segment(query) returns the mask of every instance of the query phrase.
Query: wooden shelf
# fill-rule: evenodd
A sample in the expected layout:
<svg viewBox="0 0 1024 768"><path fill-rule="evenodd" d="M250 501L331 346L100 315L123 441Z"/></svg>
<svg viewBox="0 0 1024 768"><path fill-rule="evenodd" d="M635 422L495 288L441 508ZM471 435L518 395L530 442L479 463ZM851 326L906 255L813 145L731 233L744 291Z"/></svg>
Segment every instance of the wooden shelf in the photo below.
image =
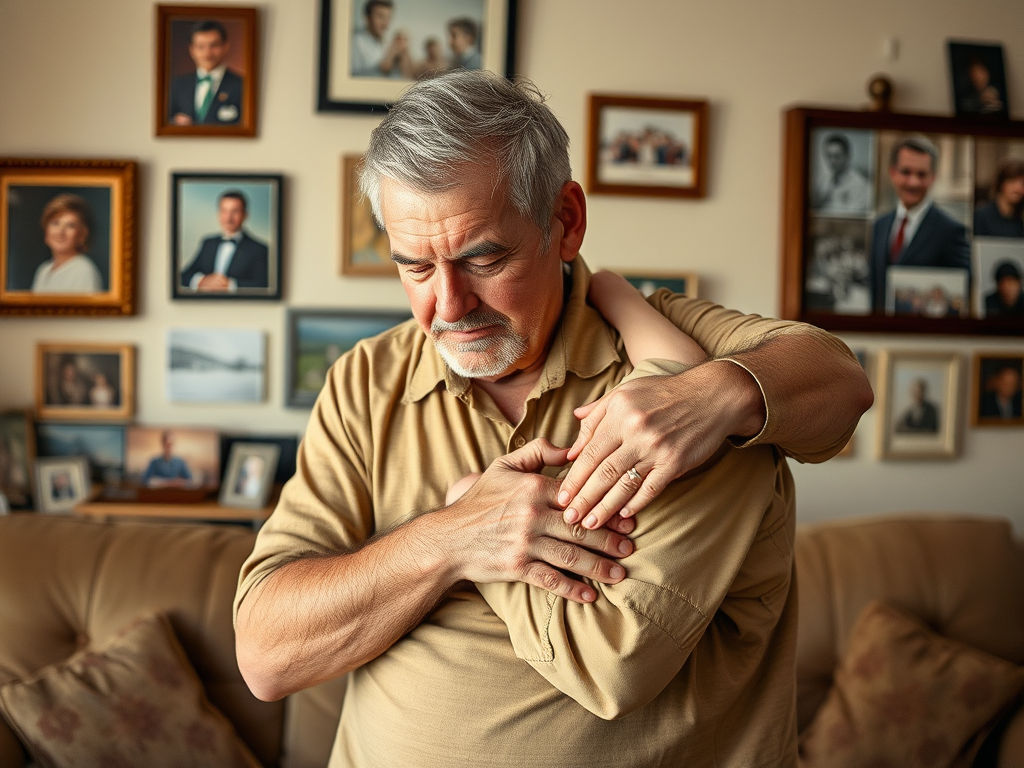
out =
<svg viewBox="0 0 1024 768"><path fill-rule="evenodd" d="M123 518L127 517L206 521L228 521L261 523L269 517L275 506L270 506L259 509L250 509L222 506L215 500L186 504L171 504L128 502L109 502L99 501L85 502L75 506L73 510L74 515L98 518Z"/></svg>

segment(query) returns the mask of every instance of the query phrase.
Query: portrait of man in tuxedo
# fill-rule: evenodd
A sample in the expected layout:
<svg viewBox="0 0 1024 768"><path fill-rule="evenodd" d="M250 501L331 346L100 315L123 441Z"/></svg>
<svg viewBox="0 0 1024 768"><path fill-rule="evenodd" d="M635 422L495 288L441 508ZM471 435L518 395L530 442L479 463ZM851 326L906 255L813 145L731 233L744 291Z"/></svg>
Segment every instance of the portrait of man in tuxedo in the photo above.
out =
<svg viewBox="0 0 1024 768"><path fill-rule="evenodd" d="M188 51L195 68L172 79L169 93L168 123L179 126L201 125L222 126L238 124L242 114L244 83L242 75L228 68L226 62L230 47L226 28L220 21L205 20L194 24L190 31Z"/></svg>
<svg viewBox="0 0 1024 768"><path fill-rule="evenodd" d="M203 238L195 257L181 273L180 286L201 292L233 292L248 288L269 288L269 254L267 244L252 236L242 228L248 215L248 201L244 193L235 189L227 189L218 196L218 221L221 230L219 234Z"/></svg>
<svg viewBox="0 0 1024 768"><path fill-rule="evenodd" d="M888 173L898 200L897 209L877 218L873 226L871 254L871 272L872 309L877 313L885 308L887 272L889 266L938 267L962 270L970 277L970 248L964 226L940 209L928 195L935 181L939 154L934 144L923 136L910 136L897 141L890 154Z"/></svg>

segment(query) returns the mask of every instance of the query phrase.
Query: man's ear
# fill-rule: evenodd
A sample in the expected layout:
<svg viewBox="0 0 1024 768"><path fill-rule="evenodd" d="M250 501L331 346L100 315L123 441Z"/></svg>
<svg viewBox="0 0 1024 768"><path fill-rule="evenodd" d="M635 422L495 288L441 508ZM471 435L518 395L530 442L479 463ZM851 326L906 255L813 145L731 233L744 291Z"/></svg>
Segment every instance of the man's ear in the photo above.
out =
<svg viewBox="0 0 1024 768"><path fill-rule="evenodd" d="M571 262L578 254L583 241L586 229L586 201L584 193L580 185L574 181L568 181L561 189L555 203L553 216L561 225L561 232L553 231L553 234L559 234L559 255L563 262Z"/></svg>

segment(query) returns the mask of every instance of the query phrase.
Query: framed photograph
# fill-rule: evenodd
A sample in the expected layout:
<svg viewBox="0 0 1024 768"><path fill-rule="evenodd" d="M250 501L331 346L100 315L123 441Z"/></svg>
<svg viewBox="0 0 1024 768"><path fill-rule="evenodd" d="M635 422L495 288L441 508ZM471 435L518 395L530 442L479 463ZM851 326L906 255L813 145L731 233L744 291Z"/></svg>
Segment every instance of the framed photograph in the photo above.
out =
<svg viewBox="0 0 1024 768"><path fill-rule="evenodd" d="M1009 119L1009 111L1002 46L998 44L980 44L971 42L949 40L948 44L949 62L954 108L957 117Z"/></svg>
<svg viewBox="0 0 1024 768"><path fill-rule="evenodd" d="M329 309L290 309L287 316L286 374L285 391L286 405L290 407L307 408L313 405L326 380L328 370L341 355L350 350L361 340L377 335L411 318L409 311L353 311Z"/></svg>
<svg viewBox="0 0 1024 768"><path fill-rule="evenodd" d="M297 449L299 442L299 437L294 435L253 434L230 434L220 433L220 456L230 456L235 444L242 446L255 443L269 443L277 446L279 451L273 483L282 485L290 479L296 472ZM225 480L222 476L222 485Z"/></svg>
<svg viewBox="0 0 1024 768"><path fill-rule="evenodd" d="M125 437L125 478L128 484L140 487L161 489L165 488L190 489L199 488L214 489L218 486L220 475L219 439L217 432L208 429L144 427L132 425L127 427Z"/></svg>
<svg viewBox="0 0 1024 768"><path fill-rule="evenodd" d="M836 458L849 458L853 456L855 452L856 436L856 430L841 451L836 456ZM853 352L862 368L868 374L868 355L866 350L862 349L854 349Z"/></svg>
<svg viewBox="0 0 1024 768"><path fill-rule="evenodd" d="M878 434L878 453L882 459L948 459L958 457L960 448L961 357L955 353L882 350L879 354L879 372L878 401L882 422Z"/></svg>
<svg viewBox="0 0 1024 768"><path fill-rule="evenodd" d="M83 457L53 457L49 458L38 458L35 463L36 510L43 513L70 513L76 505L89 499L91 494L91 484L87 459Z"/></svg>
<svg viewBox="0 0 1024 768"><path fill-rule="evenodd" d="M258 57L258 10L254 7L187 5L156 5L156 84L155 123L157 136L252 137L257 134Z"/></svg>
<svg viewBox="0 0 1024 768"><path fill-rule="evenodd" d="M1024 121L989 122L936 116L794 107L785 112L782 317L812 323L830 331L991 335L1024 335L1024 216Z"/></svg>
<svg viewBox="0 0 1024 768"><path fill-rule="evenodd" d="M646 297L651 295L660 288L665 288L672 292L692 298L698 297L698 277L696 273L688 272L672 272L640 271L621 269L614 269Z"/></svg>
<svg viewBox="0 0 1024 768"><path fill-rule="evenodd" d="M170 402L214 403L258 403L263 401L265 388L265 339L262 331L245 329L184 328L167 330L168 363L166 393Z"/></svg>
<svg viewBox="0 0 1024 768"><path fill-rule="evenodd" d="M708 101L592 94L589 101L589 143L587 153L587 192L599 194L700 198L706 195L706 178Z"/></svg>
<svg viewBox="0 0 1024 768"><path fill-rule="evenodd" d="M974 357L974 398L971 410L971 423L976 426L1024 426L1024 415L1022 411L1022 381L1024 377L1024 354L1008 354L1004 352L977 352Z"/></svg>
<svg viewBox="0 0 1024 768"><path fill-rule="evenodd" d="M135 382L134 347L130 345L75 343L58 344L42 343L37 346L36 410L39 419L117 421L129 420L135 411Z"/></svg>
<svg viewBox="0 0 1024 768"><path fill-rule="evenodd" d="M88 459L92 480L106 484L117 484L122 480L125 448L125 426L116 425L41 422L36 425L38 456L46 457L84 456Z"/></svg>
<svg viewBox="0 0 1024 768"><path fill-rule="evenodd" d="M171 294L173 299L212 300L254 299L277 300L281 297L282 246L282 175L238 174L173 173L172 178L171 243Z"/></svg>
<svg viewBox="0 0 1024 768"><path fill-rule="evenodd" d="M485 69L509 77L514 73L517 0L321 0L318 111L383 112L412 81L451 69Z"/></svg>
<svg viewBox="0 0 1024 768"><path fill-rule="evenodd" d="M137 166L133 160L61 160L0 158L0 314L91 315L132 315L136 312L135 300L137 224Z"/></svg>
<svg viewBox="0 0 1024 768"><path fill-rule="evenodd" d="M224 481L220 489L219 503L225 506L261 509L266 506L273 485L280 448L275 444L237 443L232 446Z"/></svg>
<svg viewBox="0 0 1024 768"><path fill-rule="evenodd" d="M342 232L341 271L342 275L395 277L399 276L397 265L392 261L388 236L384 229L379 226L373 216L370 202L359 194L357 177L362 155L347 155L342 158Z"/></svg>
<svg viewBox="0 0 1024 768"><path fill-rule="evenodd" d="M31 470L36 454L32 414L26 410L0 412L0 491L14 508L23 508L29 506L33 483Z"/></svg>

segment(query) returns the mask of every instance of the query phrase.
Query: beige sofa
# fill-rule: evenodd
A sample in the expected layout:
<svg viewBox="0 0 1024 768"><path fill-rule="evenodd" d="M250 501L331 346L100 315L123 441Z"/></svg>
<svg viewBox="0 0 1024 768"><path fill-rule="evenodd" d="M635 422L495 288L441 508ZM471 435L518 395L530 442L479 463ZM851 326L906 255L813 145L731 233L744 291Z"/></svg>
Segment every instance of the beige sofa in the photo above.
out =
<svg viewBox="0 0 1024 768"><path fill-rule="evenodd" d="M230 607L238 569L253 544L254 533L244 528L193 524L102 523L28 513L0 517L0 683L29 676L46 665L63 660L85 644L100 644L139 614L155 610L165 612L211 699L263 765L287 768L310 768L326 764L344 688L341 680L270 704L258 701L247 690L235 665ZM837 663L846 650L850 630L864 605L879 597L910 610L943 634L1019 664L1024 662L1024 549L1004 520L918 516L854 521L800 527L796 549L800 613L798 651L798 705L800 730L806 729L827 695ZM1024 755L1024 716L1012 721L1003 738L999 766L1019 765ZM21 766L28 760L14 732L0 719L0 768Z"/></svg>

